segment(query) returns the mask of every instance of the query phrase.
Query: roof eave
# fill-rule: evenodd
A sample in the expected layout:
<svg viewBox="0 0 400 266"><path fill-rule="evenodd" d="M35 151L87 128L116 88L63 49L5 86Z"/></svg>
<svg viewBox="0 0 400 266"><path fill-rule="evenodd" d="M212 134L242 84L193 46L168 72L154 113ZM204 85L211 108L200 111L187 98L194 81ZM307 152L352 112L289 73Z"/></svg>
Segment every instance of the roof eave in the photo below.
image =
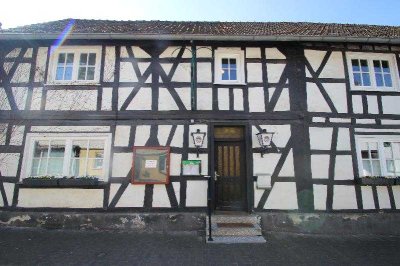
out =
<svg viewBox="0 0 400 266"><path fill-rule="evenodd" d="M192 34L135 34L103 33L75 33L68 36L68 39L103 39L126 40L191 40L214 41L275 41L279 42L288 41L308 41L315 42L319 41L328 42L350 42L373 43L381 43L400 44L400 37L383 37L381 38L373 37L331 36L301 36L279 35L270 36L248 35L214 35ZM51 40L56 39L60 36L57 34L21 33L12 33L2 32L0 35L0 40Z"/></svg>

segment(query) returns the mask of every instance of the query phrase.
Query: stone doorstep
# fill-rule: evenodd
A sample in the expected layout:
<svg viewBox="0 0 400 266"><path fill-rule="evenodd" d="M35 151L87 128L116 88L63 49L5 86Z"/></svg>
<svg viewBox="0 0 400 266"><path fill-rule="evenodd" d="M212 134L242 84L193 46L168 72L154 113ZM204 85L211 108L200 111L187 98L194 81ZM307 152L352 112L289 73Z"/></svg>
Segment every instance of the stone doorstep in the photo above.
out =
<svg viewBox="0 0 400 266"><path fill-rule="evenodd" d="M260 216L256 215L212 215L211 217L212 223L245 223L260 224L261 220ZM208 220L208 215L207 217L207 222Z"/></svg>
<svg viewBox="0 0 400 266"><path fill-rule="evenodd" d="M216 227L218 226L212 224L212 234L216 236L257 236L262 235L262 231L260 226L257 224L253 224L253 226L251 227L229 227L231 228L223 227ZM206 225L206 233L208 236L208 222Z"/></svg>
<svg viewBox="0 0 400 266"><path fill-rule="evenodd" d="M221 229L221 228L216 230L212 230L212 235L215 236L260 236L263 234L262 233L261 229L245 228L241 228L231 229L233 228L227 229L225 228ZM208 236L208 231L207 234Z"/></svg>
<svg viewBox="0 0 400 266"><path fill-rule="evenodd" d="M216 215L212 218L211 225L212 231L212 235L216 237L251 237L262 236L262 232L260 224L260 220L259 216L253 215L237 215L239 216L231 215ZM209 233L208 228L209 224L208 219L206 219L206 234L208 237Z"/></svg>
<svg viewBox="0 0 400 266"><path fill-rule="evenodd" d="M213 236L213 241L209 241L207 236L206 239L206 243L211 244L252 244L250 243L259 244L266 243L265 237L261 236L215 236L214 238Z"/></svg>

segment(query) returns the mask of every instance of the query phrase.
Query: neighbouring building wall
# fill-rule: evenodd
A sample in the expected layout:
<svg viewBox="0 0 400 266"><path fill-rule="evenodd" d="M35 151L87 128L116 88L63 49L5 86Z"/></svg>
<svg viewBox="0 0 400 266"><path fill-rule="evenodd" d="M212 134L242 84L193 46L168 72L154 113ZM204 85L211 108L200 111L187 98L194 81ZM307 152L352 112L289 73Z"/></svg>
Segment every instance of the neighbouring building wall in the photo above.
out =
<svg viewBox="0 0 400 266"><path fill-rule="evenodd" d="M203 211L207 205L207 180L201 176L184 176L181 172L181 161L189 159L200 159L202 163L202 175L211 175L212 129L215 124L227 123L245 125L248 162L248 186L249 208L259 211L283 210L305 212L324 211L376 211L400 208L400 186L363 186L355 183L355 179L361 175L357 150L357 138L368 136L400 136L400 110L397 103L400 91L353 90L348 57L358 53L394 56L393 81L398 83L399 47L382 45L302 43L244 43L176 42L155 44L151 42L109 42L94 41L89 45L99 50L99 81L88 84L58 85L50 80L51 62L50 43L36 43L32 46L19 42L0 44L0 172L0 205L6 208L60 208L156 211L163 209L178 211ZM33 136L74 138L92 136L105 138L108 149L106 173L101 179L106 185L93 189L76 188L72 189L29 188L18 187L17 183L29 175L27 165L29 141ZM133 146L167 146L171 148L170 167L170 183L166 185L154 185L130 184ZM215 82L216 69L215 56L221 49L241 54L243 62L243 84L219 84ZM263 129L274 132L273 145L262 158L256 135ZM197 157L190 133L198 129L207 132L207 138ZM258 177L262 175L271 175L271 188L260 188ZM196 80L196 111L192 111L191 84L193 76ZM195 69L191 66L192 49L196 49L197 60ZM79 47L79 40L69 43Z"/></svg>

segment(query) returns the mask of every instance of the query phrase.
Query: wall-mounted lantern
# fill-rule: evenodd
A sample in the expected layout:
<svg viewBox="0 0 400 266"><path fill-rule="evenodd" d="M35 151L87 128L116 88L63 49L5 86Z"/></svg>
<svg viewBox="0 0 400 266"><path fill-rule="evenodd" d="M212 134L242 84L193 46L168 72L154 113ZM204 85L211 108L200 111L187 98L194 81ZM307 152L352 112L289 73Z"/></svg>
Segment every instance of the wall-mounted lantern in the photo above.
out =
<svg viewBox="0 0 400 266"><path fill-rule="evenodd" d="M262 158L265 153L267 148L271 146L272 139L274 134L274 132L267 132L266 129L263 129L262 131L256 134L257 138L258 138L259 144L261 147L262 148L261 152L261 156Z"/></svg>
<svg viewBox="0 0 400 266"><path fill-rule="evenodd" d="M194 145L197 149L197 157L199 157L199 150L202 146L203 145L206 134L205 132L201 132L198 128L196 132L192 132L191 135L193 139L193 143Z"/></svg>

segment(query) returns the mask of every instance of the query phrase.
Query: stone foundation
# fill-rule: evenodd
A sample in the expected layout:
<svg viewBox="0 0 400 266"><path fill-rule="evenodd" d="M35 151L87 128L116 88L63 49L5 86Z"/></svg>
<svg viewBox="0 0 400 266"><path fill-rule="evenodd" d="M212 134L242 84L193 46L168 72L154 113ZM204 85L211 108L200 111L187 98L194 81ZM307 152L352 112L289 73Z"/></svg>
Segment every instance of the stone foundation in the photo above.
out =
<svg viewBox="0 0 400 266"><path fill-rule="evenodd" d="M13 227L35 227L49 229L101 230L127 230L141 232L177 233L182 232L200 233L201 235L205 235L204 229L206 226L206 214L198 212L188 213L107 213L95 212L91 213L67 212L26 212L0 211L0 226L4 227L8 226ZM274 212L262 213L255 213L261 217L261 227L264 233L271 232L278 232L301 233L346 235L350 234L357 235L400 235L400 213L320 213L284 213Z"/></svg>

